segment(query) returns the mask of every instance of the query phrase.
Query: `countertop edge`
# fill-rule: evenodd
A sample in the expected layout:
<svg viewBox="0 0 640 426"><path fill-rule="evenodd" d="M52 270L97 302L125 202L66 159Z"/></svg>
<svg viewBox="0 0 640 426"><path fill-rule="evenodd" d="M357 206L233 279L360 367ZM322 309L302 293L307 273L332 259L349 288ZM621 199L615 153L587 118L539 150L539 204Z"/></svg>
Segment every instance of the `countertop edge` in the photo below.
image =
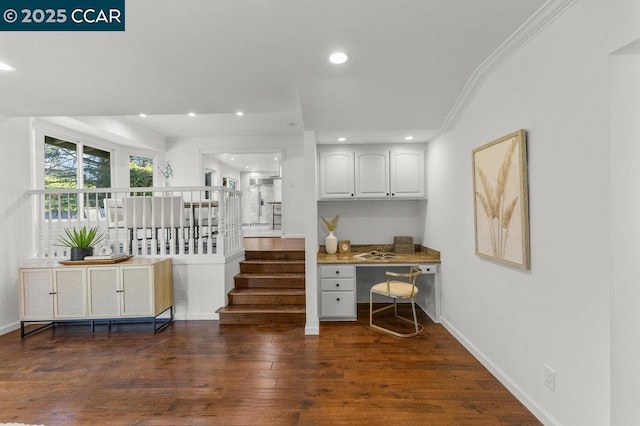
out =
<svg viewBox="0 0 640 426"><path fill-rule="evenodd" d="M350 253L340 254L326 254L323 245L319 246L319 250L317 256L317 264L373 264L371 265L379 264L419 264L426 263L441 264L440 252L428 247L416 244L416 249L415 253L401 254L395 254L395 257L391 259L369 260L359 259L353 256L375 250L393 253L393 245L385 244L373 244L369 245L352 245L352 249Z"/></svg>

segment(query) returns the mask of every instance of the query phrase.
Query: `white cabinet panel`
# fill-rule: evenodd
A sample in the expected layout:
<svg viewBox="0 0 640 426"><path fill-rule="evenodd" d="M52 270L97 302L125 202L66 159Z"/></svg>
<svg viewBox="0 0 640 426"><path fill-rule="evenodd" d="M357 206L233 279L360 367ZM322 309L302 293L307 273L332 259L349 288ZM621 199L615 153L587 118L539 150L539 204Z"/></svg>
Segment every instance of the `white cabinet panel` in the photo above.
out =
<svg viewBox="0 0 640 426"><path fill-rule="evenodd" d="M21 271L21 317L28 320L49 319L53 317L53 282L52 271L49 269L34 269L30 270L25 270Z"/></svg>
<svg viewBox="0 0 640 426"><path fill-rule="evenodd" d="M357 198L389 198L389 150L364 150L355 152L355 170L356 176L355 180L356 194Z"/></svg>
<svg viewBox="0 0 640 426"><path fill-rule="evenodd" d="M326 292L322 292L321 299L322 306L321 311L321 316L326 319L331 318L339 318L343 319L355 317L356 304L355 301L355 292L330 291L332 292Z"/></svg>
<svg viewBox="0 0 640 426"><path fill-rule="evenodd" d="M390 179L391 185L391 194L392 198L422 198L426 197L426 186L425 155L424 150L392 150L390 158L390 169L391 175Z"/></svg>
<svg viewBox="0 0 640 426"><path fill-rule="evenodd" d="M153 308L152 303L152 297L153 293L151 271L149 268L122 268L122 316L148 316L152 315Z"/></svg>
<svg viewBox="0 0 640 426"><path fill-rule="evenodd" d="M87 268L89 293L89 315L92 317L118 317L120 311L119 302L120 298L119 271L118 267L91 267Z"/></svg>
<svg viewBox="0 0 640 426"><path fill-rule="evenodd" d="M353 278L349 278L335 279L327 278L321 280L321 284L320 287L321 291L338 291L355 290L355 283Z"/></svg>
<svg viewBox="0 0 640 426"><path fill-rule="evenodd" d="M54 317L62 319L66 318L70 319L86 317L87 313L86 306L86 290L84 269L80 268L72 269L54 269Z"/></svg>
<svg viewBox="0 0 640 426"><path fill-rule="evenodd" d="M320 267L320 274L321 278L347 278L354 277L354 267L351 265L325 265Z"/></svg>
<svg viewBox="0 0 640 426"><path fill-rule="evenodd" d="M354 183L354 155L353 151L346 151L344 152L320 152L319 173L319 195L321 199L336 199L353 198L355 194Z"/></svg>

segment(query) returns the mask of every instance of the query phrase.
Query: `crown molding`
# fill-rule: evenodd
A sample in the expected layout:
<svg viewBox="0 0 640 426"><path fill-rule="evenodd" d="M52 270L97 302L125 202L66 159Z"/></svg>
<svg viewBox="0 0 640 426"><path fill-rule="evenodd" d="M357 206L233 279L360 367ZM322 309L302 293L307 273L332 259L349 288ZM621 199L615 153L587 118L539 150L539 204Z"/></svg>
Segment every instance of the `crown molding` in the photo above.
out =
<svg viewBox="0 0 640 426"><path fill-rule="evenodd" d="M442 127L443 131L454 129L459 120L487 78L509 58L530 40L543 30L574 4L577 0L548 0L510 36L473 72L444 121Z"/></svg>

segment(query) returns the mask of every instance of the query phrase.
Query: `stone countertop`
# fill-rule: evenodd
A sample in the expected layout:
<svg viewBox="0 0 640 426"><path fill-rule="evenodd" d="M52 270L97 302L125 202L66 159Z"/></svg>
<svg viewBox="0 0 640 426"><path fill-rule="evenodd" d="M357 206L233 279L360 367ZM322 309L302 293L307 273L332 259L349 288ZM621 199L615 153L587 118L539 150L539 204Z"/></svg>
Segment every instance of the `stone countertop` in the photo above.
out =
<svg viewBox="0 0 640 426"><path fill-rule="evenodd" d="M415 253L407 254L398 254L393 252L393 245L388 245L380 244L378 245L353 245L351 249L351 253L339 254L326 254L324 245L320 245L316 263L321 264L411 264L440 263L440 252L417 244ZM396 257L384 259L362 259L353 256L369 253L372 249L394 255Z"/></svg>

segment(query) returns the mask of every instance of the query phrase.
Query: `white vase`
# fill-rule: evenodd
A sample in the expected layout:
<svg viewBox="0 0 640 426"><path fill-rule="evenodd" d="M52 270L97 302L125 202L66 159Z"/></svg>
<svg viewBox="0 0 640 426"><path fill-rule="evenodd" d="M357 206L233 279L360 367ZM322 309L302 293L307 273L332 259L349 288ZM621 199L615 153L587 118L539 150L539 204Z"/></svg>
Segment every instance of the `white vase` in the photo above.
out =
<svg viewBox="0 0 640 426"><path fill-rule="evenodd" d="M327 254L335 254L337 251L337 238L333 233L333 231L330 231L328 236L326 237L325 238L325 249Z"/></svg>

